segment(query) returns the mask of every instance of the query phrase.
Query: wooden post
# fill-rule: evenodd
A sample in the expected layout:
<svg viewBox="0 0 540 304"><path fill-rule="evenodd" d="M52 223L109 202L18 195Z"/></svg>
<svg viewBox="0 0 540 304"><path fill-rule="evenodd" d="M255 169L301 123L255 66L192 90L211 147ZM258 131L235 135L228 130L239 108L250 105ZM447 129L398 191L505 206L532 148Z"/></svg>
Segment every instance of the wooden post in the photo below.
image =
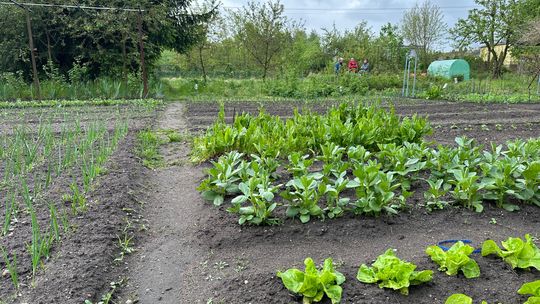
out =
<svg viewBox="0 0 540 304"><path fill-rule="evenodd" d="M143 30L142 25L143 27L142 18L142 12L139 8L138 21L138 30L140 54L140 60L142 76L143 86L143 98L146 98L148 95L148 79L146 67L145 62L144 43L143 40Z"/></svg>
<svg viewBox="0 0 540 304"><path fill-rule="evenodd" d="M36 51L34 47L33 36L32 31L30 14L29 10L25 8L26 10L27 32L28 32L29 46L31 56L31 60L33 73L33 79L36 92L37 99L39 100L41 99L40 86L39 78L37 70L35 54Z"/></svg>

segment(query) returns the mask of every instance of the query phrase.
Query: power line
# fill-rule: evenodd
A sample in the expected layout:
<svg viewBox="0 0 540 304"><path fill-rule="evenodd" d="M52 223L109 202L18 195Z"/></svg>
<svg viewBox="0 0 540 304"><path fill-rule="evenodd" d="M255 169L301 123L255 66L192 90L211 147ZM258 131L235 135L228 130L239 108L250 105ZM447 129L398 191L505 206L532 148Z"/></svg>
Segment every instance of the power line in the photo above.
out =
<svg viewBox="0 0 540 304"><path fill-rule="evenodd" d="M372 7L364 8L351 8L347 9L337 8L292 8L284 7L284 11L322 11L326 12L330 11L335 12L351 12L374 11L379 11L406 10L413 9L413 7L392 7L376 8ZM443 6L439 9L466 9L479 8L478 6ZM243 7L237 6L224 6L221 8L228 9L240 9Z"/></svg>
<svg viewBox="0 0 540 304"><path fill-rule="evenodd" d="M45 3L26 3L18 2L20 3L6 2L0 2L0 5L19 5L23 6L44 7L66 8L77 9L100 10L120 11L137 12L144 12L144 9L124 8L119 8L99 6L94 6L72 5L53 4Z"/></svg>

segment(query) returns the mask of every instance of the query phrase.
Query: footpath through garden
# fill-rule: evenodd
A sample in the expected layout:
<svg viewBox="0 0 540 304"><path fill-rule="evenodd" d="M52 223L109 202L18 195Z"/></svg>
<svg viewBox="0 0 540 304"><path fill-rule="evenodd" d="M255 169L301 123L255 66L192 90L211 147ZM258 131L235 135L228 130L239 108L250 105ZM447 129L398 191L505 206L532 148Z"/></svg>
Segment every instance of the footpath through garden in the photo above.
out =
<svg viewBox="0 0 540 304"><path fill-rule="evenodd" d="M343 292L342 303L442 303L451 294L456 292L465 293L476 299L488 299L492 302L516 303L519 296L515 293L523 283L537 279L538 272L515 271L498 259L476 257L482 272L481 277L471 281L459 276L436 275L431 283L411 289L408 296L358 282L355 278L360 263L370 263L388 248L395 248L399 257L415 263L419 269L431 269L437 272L437 267L424 252L426 247L446 239L470 239L477 248L487 238L499 241L512 237L522 237L525 233L540 236L540 208L524 204L519 212L508 212L486 202L484 212L478 213L462 208L450 208L429 214L418 209L393 216L372 217L347 215L337 219L315 220L303 225L297 220L286 220L283 225L261 227L239 226L235 215L228 214L224 207L216 208L204 200L196 188L205 176L204 171L208 164L194 165L189 162L189 140L162 146L162 154L171 165L144 172L145 188L143 215L147 221L146 229L136 241L137 251L126 260L129 271L128 284L120 291L121 302L154 303L290 303L295 300L276 277L276 271L301 266L304 259L309 256L319 265L326 257L332 257L347 280ZM491 105L444 103L420 103L396 106L396 112L405 115L419 114L428 115L435 131L429 139L452 145L454 137L464 135L475 138L481 143L492 141L501 143L509 139L536 137L540 136L540 105ZM154 125L155 129L173 129L183 134L203 129L215 120L219 105L200 103L187 104L173 103L163 111ZM225 105L226 120L230 122L233 115L242 111L256 112L259 106L254 103L237 103ZM276 103L264 106L268 113L291 117L295 104ZM423 199L421 188L409 201L414 205ZM313 105L313 110L320 112L325 110L326 105Z"/></svg>

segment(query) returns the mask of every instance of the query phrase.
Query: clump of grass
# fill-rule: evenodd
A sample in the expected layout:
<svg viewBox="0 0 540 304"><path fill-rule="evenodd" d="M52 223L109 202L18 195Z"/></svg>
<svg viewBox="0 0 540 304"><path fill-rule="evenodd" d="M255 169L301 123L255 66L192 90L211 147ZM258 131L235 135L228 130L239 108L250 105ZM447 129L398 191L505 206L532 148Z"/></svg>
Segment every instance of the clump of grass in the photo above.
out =
<svg viewBox="0 0 540 304"><path fill-rule="evenodd" d="M150 130L145 130L138 133L137 138L137 147L136 152L138 156L142 159L143 165L149 168L153 169L158 168L164 165L164 158L159 153L159 146L165 142L159 135L157 132Z"/></svg>

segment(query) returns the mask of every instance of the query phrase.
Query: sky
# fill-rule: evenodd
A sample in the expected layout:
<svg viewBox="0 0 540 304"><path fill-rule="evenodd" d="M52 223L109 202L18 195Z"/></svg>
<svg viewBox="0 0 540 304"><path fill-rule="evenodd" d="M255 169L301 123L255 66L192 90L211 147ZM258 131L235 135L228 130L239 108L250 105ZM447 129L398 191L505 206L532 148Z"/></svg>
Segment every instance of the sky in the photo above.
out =
<svg viewBox="0 0 540 304"><path fill-rule="evenodd" d="M320 33L322 28L331 28L334 23L337 29L342 31L346 29L353 29L357 24L363 20L367 21L373 32L378 33L382 25L390 22L395 24L399 23L405 10L414 6L417 0L339 0L280 0L285 8L285 14L292 19L298 20L302 19L307 30L314 30ZM443 13L445 22L451 27L455 24L458 19L467 17L468 10L474 7L474 0L455 0L451 1L435 0L431 0L432 3L438 5ZM223 7L235 9L242 6L248 2L247 0L222 0Z"/></svg>

